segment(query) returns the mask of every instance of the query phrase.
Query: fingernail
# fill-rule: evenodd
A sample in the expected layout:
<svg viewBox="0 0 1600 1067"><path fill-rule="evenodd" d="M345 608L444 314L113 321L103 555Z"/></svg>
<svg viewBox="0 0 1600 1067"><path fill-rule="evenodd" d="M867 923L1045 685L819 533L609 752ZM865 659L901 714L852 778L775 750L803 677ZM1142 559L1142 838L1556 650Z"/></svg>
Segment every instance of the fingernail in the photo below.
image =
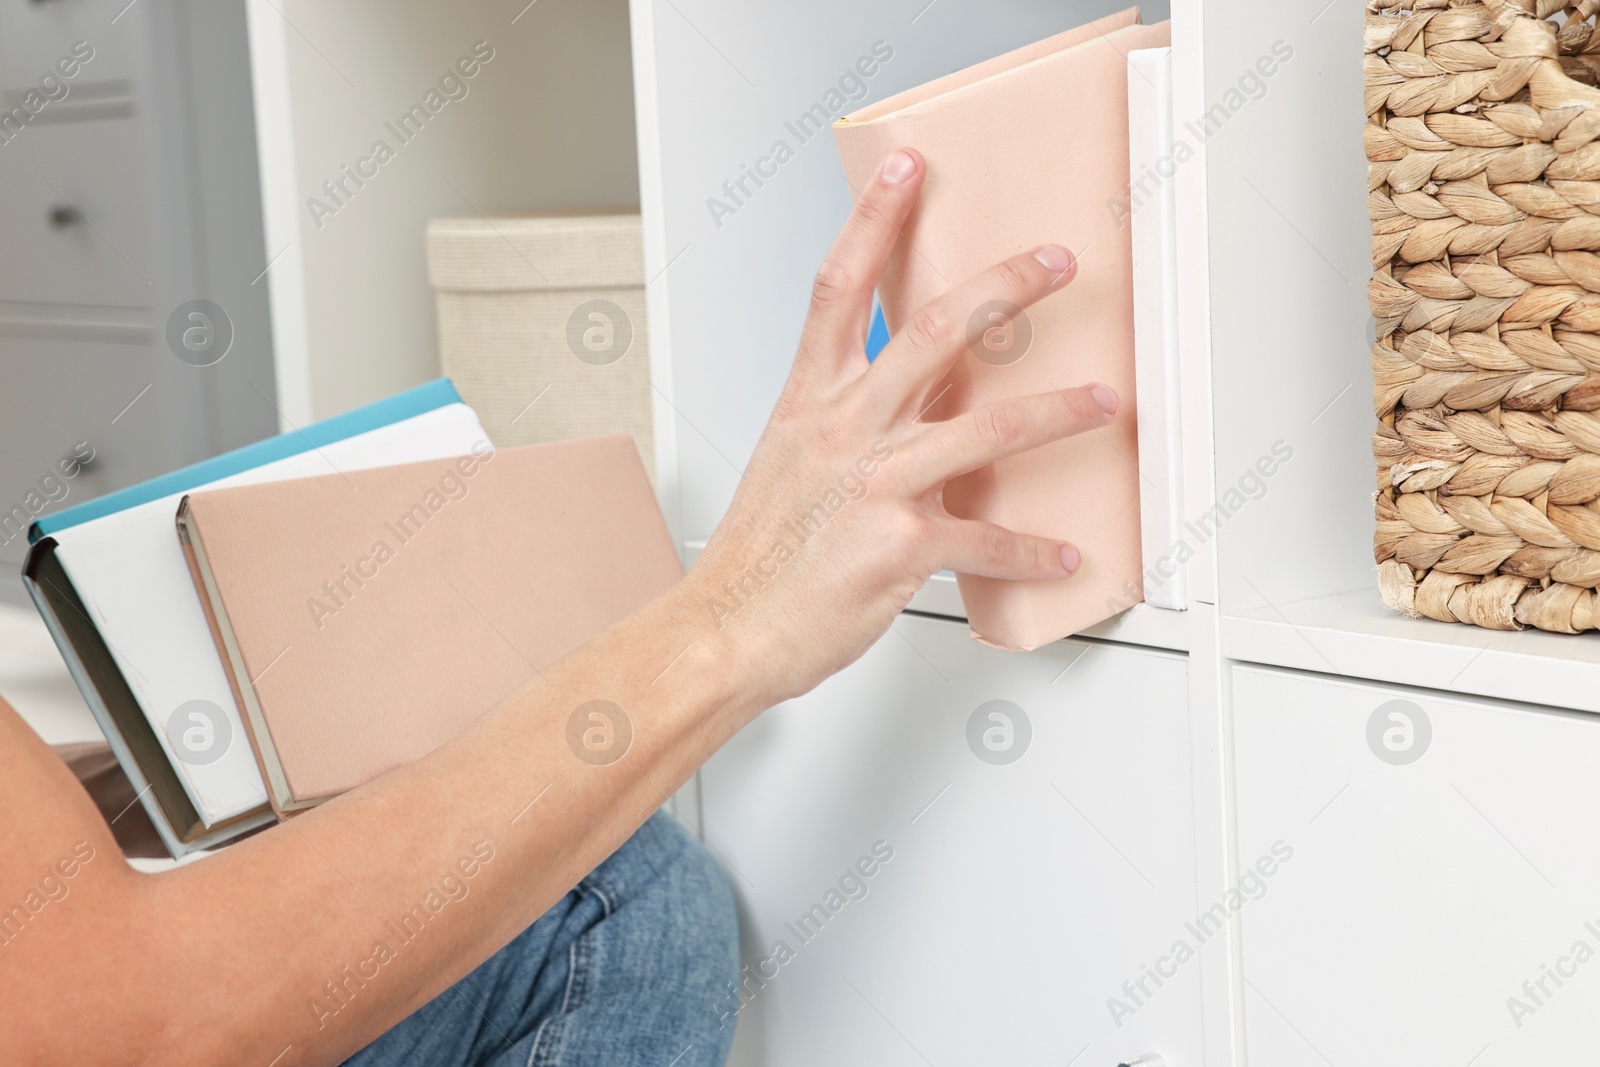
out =
<svg viewBox="0 0 1600 1067"><path fill-rule="evenodd" d="M1070 574L1075 573L1081 562L1080 552L1076 547L1070 544L1063 544L1060 549L1061 562L1065 570Z"/></svg>
<svg viewBox="0 0 1600 1067"><path fill-rule="evenodd" d="M1072 271L1075 264L1075 258L1069 250L1059 245L1047 245L1039 248L1034 252L1035 259L1048 270L1057 275L1065 275Z"/></svg>
<svg viewBox="0 0 1600 1067"><path fill-rule="evenodd" d="M1102 411L1108 415L1113 414L1117 411L1119 404L1119 399L1116 393L1110 388L1102 384L1095 384L1090 389L1091 394Z"/></svg>
<svg viewBox="0 0 1600 1067"><path fill-rule="evenodd" d="M916 160L909 154L903 151L894 151L886 158L882 166L881 173L883 180L890 184L901 184L910 178L916 171Z"/></svg>

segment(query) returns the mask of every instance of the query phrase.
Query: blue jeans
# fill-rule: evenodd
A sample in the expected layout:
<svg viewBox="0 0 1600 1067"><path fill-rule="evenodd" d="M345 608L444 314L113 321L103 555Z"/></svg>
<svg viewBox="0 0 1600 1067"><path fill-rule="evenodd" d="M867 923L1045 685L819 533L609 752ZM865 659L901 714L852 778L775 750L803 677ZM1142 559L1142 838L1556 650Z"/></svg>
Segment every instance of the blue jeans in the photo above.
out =
<svg viewBox="0 0 1600 1067"><path fill-rule="evenodd" d="M346 1067L718 1067L726 1061L734 1025L721 1019L727 989L738 977L738 935L731 891L706 849L666 814L657 812L625 844L531 926L475 970L349 1060Z"/></svg>

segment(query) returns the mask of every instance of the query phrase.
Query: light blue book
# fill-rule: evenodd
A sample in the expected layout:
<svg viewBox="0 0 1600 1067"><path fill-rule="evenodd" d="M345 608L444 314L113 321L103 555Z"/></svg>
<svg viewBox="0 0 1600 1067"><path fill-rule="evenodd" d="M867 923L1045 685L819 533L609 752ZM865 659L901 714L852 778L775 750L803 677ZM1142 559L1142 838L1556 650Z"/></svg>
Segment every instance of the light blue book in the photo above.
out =
<svg viewBox="0 0 1600 1067"><path fill-rule="evenodd" d="M889 342L889 333L882 309L875 297L873 305L873 311L866 343L865 350L869 363L875 360L878 355Z"/></svg>

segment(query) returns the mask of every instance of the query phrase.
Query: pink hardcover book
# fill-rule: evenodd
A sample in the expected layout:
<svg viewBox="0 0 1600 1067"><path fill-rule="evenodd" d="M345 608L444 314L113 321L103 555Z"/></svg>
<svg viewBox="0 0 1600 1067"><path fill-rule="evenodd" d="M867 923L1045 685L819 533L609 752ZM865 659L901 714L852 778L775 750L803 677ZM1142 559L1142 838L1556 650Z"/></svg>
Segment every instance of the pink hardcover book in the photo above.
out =
<svg viewBox="0 0 1600 1067"><path fill-rule="evenodd" d="M178 530L276 811L281 815L314 805L435 749L533 675L665 592L683 576L682 566L631 437L619 435L479 452L463 457L193 493L179 507Z"/></svg>
<svg viewBox="0 0 1600 1067"><path fill-rule="evenodd" d="M910 146L926 157L928 172L919 202L890 261L878 292L891 335L936 296L1011 255L1045 243L1063 243L1079 257L1076 280L1036 305L1010 329L974 307L970 345L947 378L930 391L925 421L944 419L1000 399L1099 381L1114 387L1122 403L1111 425L1020 455L948 483L944 499L949 512L1072 542L1083 551L1080 571L1065 581L1012 582L957 575L974 638L999 648L1027 650L1079 631L1143 599L1136 432L1131 239L1126 210L1129 175L1127 51L1169 45L1171 25L1140 26L1136 7L1033 44L863 108L835 123L836 138L850 186L858 194L889 150Z"/></svg>

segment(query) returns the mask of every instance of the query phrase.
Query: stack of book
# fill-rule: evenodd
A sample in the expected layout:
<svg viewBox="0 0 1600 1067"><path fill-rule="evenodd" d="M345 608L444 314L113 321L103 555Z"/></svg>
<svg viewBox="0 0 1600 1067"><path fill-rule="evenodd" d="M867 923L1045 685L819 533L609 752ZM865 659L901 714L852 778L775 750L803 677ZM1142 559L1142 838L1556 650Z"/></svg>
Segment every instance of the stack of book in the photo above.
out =
<svg viewBox="0 0 1600 1067"><path fill-rule="evenodd" d="M23 578L77 683L172 855L222 844L350 789L438 747L534 674L671 587L683 571L634 443L624 434L497 450L447 379L42 518L32 528Z"/></svg>

